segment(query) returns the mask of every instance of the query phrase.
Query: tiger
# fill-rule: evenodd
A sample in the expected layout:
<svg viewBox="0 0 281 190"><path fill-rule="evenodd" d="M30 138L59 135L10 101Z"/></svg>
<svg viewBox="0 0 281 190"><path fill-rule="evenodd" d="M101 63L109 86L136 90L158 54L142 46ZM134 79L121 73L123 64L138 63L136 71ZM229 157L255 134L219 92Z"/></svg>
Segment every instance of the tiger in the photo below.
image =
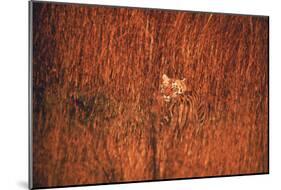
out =
<svg viewBox="0 0 281 190"><path fill-rule="evenodd" d="M207 120L208 116L208 111L209 113L208 107L202 100L200 96L196 91L192 90L192 91L188 90L186 83L186 79L177 79L169 78L166 74L162 74L162 81L160 84L160 94L164 102L164 106L165 108L161 124L164 125L177 126L180 128L191 125L196 125L200 127L200 128L204 125Z"/></svg>

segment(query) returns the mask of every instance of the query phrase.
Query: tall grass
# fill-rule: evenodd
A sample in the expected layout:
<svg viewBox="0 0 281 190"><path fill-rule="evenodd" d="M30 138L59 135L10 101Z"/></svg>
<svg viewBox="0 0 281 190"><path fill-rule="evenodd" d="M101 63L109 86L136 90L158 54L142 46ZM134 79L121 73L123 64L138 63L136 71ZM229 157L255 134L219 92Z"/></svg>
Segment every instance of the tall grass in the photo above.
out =
<svg viewBox="0 0 281 190"><path fill-rule="evenodd" d="M33 169L34 186L39 187L149 180L259 173L268 173L268 17L263 17L140 9L116 8L97 6L84 6L34 2L33 29ZM186 126L177 133L168 126L162 128L157 121L161 115L156 99L162 73L174 78L186 78L189 90L195 90L212 107L209 121L198 134L192 124Z"/></svg>

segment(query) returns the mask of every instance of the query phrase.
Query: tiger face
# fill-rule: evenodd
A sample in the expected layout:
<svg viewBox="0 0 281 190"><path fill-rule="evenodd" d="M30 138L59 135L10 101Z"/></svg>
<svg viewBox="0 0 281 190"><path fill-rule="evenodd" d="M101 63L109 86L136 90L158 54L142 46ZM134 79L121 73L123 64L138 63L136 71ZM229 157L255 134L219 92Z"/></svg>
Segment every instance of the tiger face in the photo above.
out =
<svg viewBox="0 0 281 190"><path fill-rule="evenodd" d="M185 83L185 79L182 80L169 78L166 74L163 74L162 78L162 82L160 85L160 92L165 102L170 102L171 100L171 99L175 98L180 95L185 93L187 90L186 84Z"/></svg>

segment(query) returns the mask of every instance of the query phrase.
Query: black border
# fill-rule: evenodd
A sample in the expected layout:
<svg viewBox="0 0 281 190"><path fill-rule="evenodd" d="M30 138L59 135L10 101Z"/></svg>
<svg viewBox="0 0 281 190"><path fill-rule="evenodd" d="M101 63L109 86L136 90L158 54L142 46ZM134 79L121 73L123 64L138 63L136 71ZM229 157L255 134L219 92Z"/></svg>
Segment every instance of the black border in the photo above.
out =
<svg viewBox="0 0 281 190"><path fill-rule="evenodd" d="M270 174L270 111L270 49L270 17L267 15L237 14L239 13L212 12L202 11L181 10L171 9L156 8L140 7L127 6L115 5L107 5L97 4L83 3L63 2L49 1L33 0L29 0L28 3L28 73L28 135L28 164L29 168L28 175L28 189L43 189L77 187L97 186L104 185L113 185L135 183L155 182L168 181L184 180L199 179L218 178L225 177L233 177L246 176L263 175ZM137 9L154 10L174 12L187 12L191 13L212 14L220 14L238 16L245 16L264 17L268 19L268 61L267 65L268 70L268 74L267 78L268 82L268 97L267 101L268 107L268 153L268 172L254 173L239 174L227 175L219 175L199 177L179 178L173 178L150 180L126 181L106 183L83 184L60 186L51 186L33 187L33 178L32 165L33 161L32 148L32 96L33 93L32 88L32 68L33 46L33 38L32 40L33 30L32 26L33 22L33 3L46 3L68 5L86 6L93 7L99 7L118 8Z"/></svg>
<svg viewBox="0 0 281 190"><path fill-rule="evenodd" d="M29 0L29 2L34 3L47 3L63 5L75 5L79 6L98 7L117 8L137 9L154 10L173 12L185 12L192 13L211 14L219 14L237 16L246 16L265 17L270 17L267 15L263 15L247 14L233 13L219 12L215 12L209 11L211 12L204 11L200 11L184 10L170 9L162 8L140 7L117 5L106 5L102 4L84 3L66 2L55 1L33 0Z"/></svg>
<svg viewBox="0 0 281 190"><path fill-rule="evenodd" d="M33 114L32 109L33 111L32 98L33 93L32 74L32 68L33 48L33 30L32 26L33 20L33 2L29 0L28 5L28 11L29 9L28 16L28 127L28 176L28 185L29 189L32 189L33 185L33 164L32 166L33 160L33 127L32 122Z"/></svg>
<svg viewBox="0 0 281 190"><path fill-rule="evenodd" d="M154 180L132 181L117 182L109 183L104 183L86 184L76 185L58 186L54 186L42 187L30 188L33 189L43 189L60 188L77 187L85 187L90 186L95 187L93 186L110 185L115 185L130 184L135 183L133 184L142 183L160 182L164 181L163 182L184 180L205 179L217 178L228 177L235 177L248 176L265 175L269 174L269 172L267 173L256 173L242 174L226 175L208 176L200 177L182 178L163 179Z"/></svg>

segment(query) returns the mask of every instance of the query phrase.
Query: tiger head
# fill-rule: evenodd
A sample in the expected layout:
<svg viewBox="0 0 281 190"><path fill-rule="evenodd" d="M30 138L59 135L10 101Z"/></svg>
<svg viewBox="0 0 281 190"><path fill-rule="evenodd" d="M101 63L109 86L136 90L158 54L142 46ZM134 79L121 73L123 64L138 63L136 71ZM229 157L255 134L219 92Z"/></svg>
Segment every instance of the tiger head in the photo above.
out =
<svg viewBox="0 0 281 190"><path fill-rule="evenodd" d="M165 74L163 74L162 79L162 81L160 85L160 92L165 102L170 102L172 98L175 98L180 95L185 93L187 91L186 82L185 84L185 79L179 80L181 79L174 79L170 78Z"/></svg>

